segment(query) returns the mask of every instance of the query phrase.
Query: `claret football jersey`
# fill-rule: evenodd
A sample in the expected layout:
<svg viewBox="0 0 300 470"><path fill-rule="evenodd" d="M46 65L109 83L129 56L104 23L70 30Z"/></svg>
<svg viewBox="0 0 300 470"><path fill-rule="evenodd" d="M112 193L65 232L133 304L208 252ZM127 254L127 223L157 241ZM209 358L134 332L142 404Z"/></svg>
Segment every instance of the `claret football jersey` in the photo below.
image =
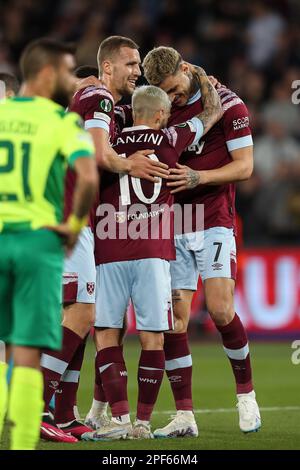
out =
<svg viewBox="0 0 300 470"><path fill-rule="evenodd" d="M235 150L253 145L248 109L242 100L233 92L223 85L217 89L222 105L224 113L222 118L202 137L198 143L188 145L180 158L180 163L188 166L195 170L209 170L219 168L231 162L232 158L230 152ZM235 228L235 184L211 185L203 185L199 184L196 188L177 193L175 199L179 204L193 204L193 219L195 219L196 204L204 204L204 229L216 226L220 226L228 228ZM201 113L203 108L200 89L189 101L184 107L174 106L172 107L169 125L177 124ZM196 220L193 220L194 230L196 225Z"/></svg>
<svg viewBox="0 0 300 470"><path fill-rule="evenodd" d="M70 110L79 114L84 121L85 129L88 130L92 128L100 128L106 130L111 141L113 140L115 132L114 113L114 100L109 90L104 86L98 87L90 86L80 90L74 95L70 108ZM65 202L65 219L70 214L72 209L74 188L75 188L76 176L72 169L68 169L66 177ZM91 211L91 219L94 218L93 214L94 210Z"/></svg>
<svg viewBox="0 0 300 470"><path fill-rule="evenodd" d="M100 197L101 203L98 209L96 220L95 241L95 252L96 264L147 258L160 258L169 260L175 258L173 215L172 208L173 198L166 184L166 180L160 178L156 183L132 177L126 174L116 174L104 172L102 177ZM187 146L195 144L202 134L203 128L201 121L195 118L184 123L161 130L156 130L143 126L138 126L124 129L115 140L113 146L120 158L125 158L138 150L153 149L154 151L150 158L165 163L171 167L175 167L181 153Z"/></svg>

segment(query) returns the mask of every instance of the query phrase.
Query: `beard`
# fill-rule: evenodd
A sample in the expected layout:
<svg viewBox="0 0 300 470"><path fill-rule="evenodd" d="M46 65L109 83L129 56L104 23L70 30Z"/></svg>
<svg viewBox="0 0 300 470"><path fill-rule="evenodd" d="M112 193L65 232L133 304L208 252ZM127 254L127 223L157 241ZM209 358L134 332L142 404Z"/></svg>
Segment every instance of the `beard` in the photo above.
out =
<svg viewBox="0 0 300 470"><path fill-rule="evenodd" d="M128 88L124 85L125 86L121 87L117 90L118 94L123 98L120 99L127 99L131 98L131 97L133 93L135 91L129 88Z"/></svg>
<svg viewBox="0 0 300 470"><path fill-rule="evenodd" d="M72 95L69 90L67 90L61 86L57 86L53 93L52 98L53 101L65 108L66 108L69 106L72 96Z"/></svg>

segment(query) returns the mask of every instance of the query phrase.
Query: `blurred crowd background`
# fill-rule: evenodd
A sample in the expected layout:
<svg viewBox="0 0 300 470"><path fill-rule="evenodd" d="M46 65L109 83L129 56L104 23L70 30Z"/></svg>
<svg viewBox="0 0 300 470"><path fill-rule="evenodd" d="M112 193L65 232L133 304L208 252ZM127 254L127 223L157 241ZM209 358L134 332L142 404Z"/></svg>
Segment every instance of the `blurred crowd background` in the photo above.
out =
<svg viewBox="0 0 300 470"><path fill-rule="evenodd" d="M19 74L17 63L20 53L28 41L41 36L47 36L74 42L78 45L77 59L79 64L97 65L95 59L99 43L108 35L117 34L128 36L140 44L142 57L151 47L159 45L170 45L178 49L186 60L203 66L208 73L216 76L244 99L250 110L252 127L255 139L255 170L251 179L238 185L237 208L242 221L244 245L249 246L259 246L277 244L299 244L300 222L300 106L292 103L292 83L300 78L300 0L294 0L130 0L0 0L0 72Z"/></svg>

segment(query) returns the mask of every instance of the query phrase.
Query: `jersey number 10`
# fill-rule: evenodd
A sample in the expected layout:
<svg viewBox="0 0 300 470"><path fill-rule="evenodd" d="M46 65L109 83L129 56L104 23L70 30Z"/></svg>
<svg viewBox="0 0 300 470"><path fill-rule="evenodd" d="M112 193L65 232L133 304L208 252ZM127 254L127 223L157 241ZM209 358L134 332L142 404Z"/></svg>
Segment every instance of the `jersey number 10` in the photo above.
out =
<svg viewBox="0 0 300 470"><path fill-rule="evenodd" d="M29 184L29 171L30 149L30 143L23 142L21 145L21 165L22 181L24 197L27 202L32 202L32 195ZM10 141L0 141L0 157L3 149L6 153L7 157L5 165L0 163L0 173L9 173L14 171L15 165L15 149L14 144ZM16 193L0 192L0 201L5 202L17 201L18 197Z"/></svg>
<svg viewBox="0 0 300 470"><path fill-rule="evenodd" d="M159 195L162 185L162 178L158 178L158 181L154 183L154 191L152 197L148 198L144 195L143 190L141 184L141 179L139 178L131 177L131 181L134 192L140 201L146 204L151 204L155 202ZM125 174L119 174L120 191L121 199L121 204L125 206L131 204L131 200L129 182L129 175ZM147 156L152 160L159 161L159 160L155 154L152 154ZM126 158L126 154L119 154L120 157Z"/></svg>

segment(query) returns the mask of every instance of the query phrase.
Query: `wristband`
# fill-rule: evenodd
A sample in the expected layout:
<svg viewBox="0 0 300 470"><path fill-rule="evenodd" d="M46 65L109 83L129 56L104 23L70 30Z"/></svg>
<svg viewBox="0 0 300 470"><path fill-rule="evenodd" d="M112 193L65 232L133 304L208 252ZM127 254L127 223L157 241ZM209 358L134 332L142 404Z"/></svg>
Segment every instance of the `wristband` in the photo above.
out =
<svg viewBox="0 0 300 470"><path fill-rule="evenodd" d="M83 218L78 218L75 214L71 214L68 218L67 220L67 224L68 224L72 233L76 234L80 232L82 228L83 228L87 225L88 217L89 216L81 217Z"/></svg>

